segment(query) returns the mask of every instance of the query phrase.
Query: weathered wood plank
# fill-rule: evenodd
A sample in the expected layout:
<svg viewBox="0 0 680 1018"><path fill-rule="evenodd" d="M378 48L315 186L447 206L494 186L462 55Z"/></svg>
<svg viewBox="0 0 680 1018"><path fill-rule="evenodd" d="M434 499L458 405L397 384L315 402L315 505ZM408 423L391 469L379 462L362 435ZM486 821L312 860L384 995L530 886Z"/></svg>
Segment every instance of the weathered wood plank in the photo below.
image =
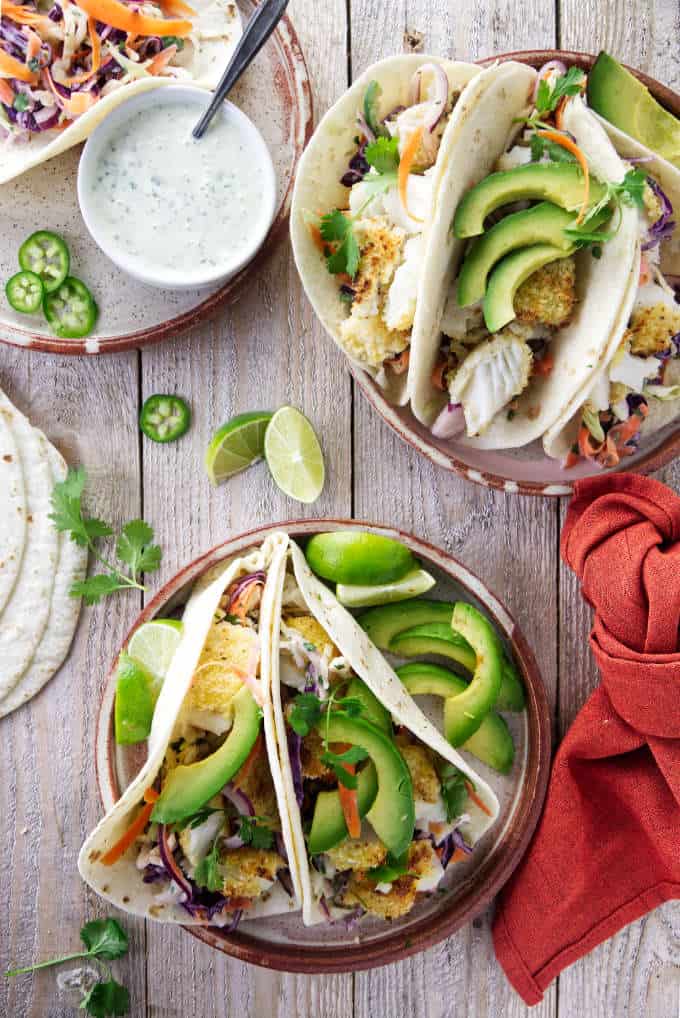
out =
<svg viewBox="0 0 680 1018"><path fill-rule="evenodd" d="M505 600L535 648L549 693L554 697L556 682L556 587L555 560L557 509L554 504L490 492L439 470L401 443L358 394L355 409L355 516L400 525L444 547L479 574ZM353 0L351 7L352 47L352 72L355 77L372 61L402 49L405 34L423 36L423 51L473 60L497 52L554 44L554 21L544 4L478 3L452 6L440 0L393 0L378 6L365 0ZM443 944L406 962L356 976L355 1015L367 1018L376 1014L432 1016L528 1015L528 1011L510 988L496 962L490 936L490 911ZM546 1016L555 1014L555 995L553 990L532 1014Z"/></svg>
<svg viewBox="0 0 680 1018"><path fill-rule="evenodd" d="M78 931L85 921L108 911L80 880L75 863L80 845L102 812L94 775L94 732L102 685L111 657L140 607L137 595L117 595L96 609L84 609L68 662L38 697L1 722L0 842L4 852L4 896L0 934L0 955L3 971L11 963L23 964L78 949ZM72 465L85 464L89 474L88 505L100 516L118 525L139 513L139 469L137 427L137 354L89 359L58 358L5 347L0 348L0 385L23 412L52 440ZM66 998L58 994L54 971L0 981L0 1013L25 1018L63 1018L74 1013ZM127 958L114 966L141 1009L145 1005L144 923L130 922L131 950Z"/></svg>
<svg viewBox="0 0 680 1018"><path fill-rule="evenodd" d="M237 532L271 521L313 516L351 514L351 422L350 381L341 355L325 337L302 292L286 239L259 275L248 282L237 304L221 313L212 323L142 354L142 397L157 391L178 392L191 401L194 415L190 436L170 447L143 442L144 502L146 515L155 525L165 550L162 580L203 550ZM155 926L148 931L148 994L150 1015L250 1016L319 1014L333 1018L346 1018L351 1013L352 976L307 978L270 972L231 961L177 930ZM327 483L318 503L307 508L286 498L276 488L263 463L213 491L203 470L203 455L213 431L233 414L256 408L274 409L287 402L304 410L321 438L327 466ZM289 9L310 65L316 118L346 86L346 12L343 0L322 5L294 0Z"/></svg>

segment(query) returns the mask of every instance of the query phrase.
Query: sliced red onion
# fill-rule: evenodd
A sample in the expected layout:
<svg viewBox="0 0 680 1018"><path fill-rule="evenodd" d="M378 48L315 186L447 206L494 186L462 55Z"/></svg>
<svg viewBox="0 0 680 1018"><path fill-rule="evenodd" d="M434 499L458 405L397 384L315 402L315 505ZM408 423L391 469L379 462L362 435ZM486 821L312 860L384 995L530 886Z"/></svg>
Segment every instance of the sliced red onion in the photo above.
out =
<svg viewBox="0 0 680 1018"><path fill-rule="evenodd" d="M265 586L266 578L266 573L261 570L242 577L231 585L228 592L229 600L228 598L227 614L245 589L253 585Z"/></svg>
<svg viewBox="0 0 680 1018"><path fill-rule="evenodd" d="M559 60L551 60L544 64L537 72L537 77L532 95L532 101L536 99L538 89L540 82L545 76L549 72L553 70L557 71L560 76L566 74L567 68L565 64Z"/></svg>
<svg viewBox="0 0 680 1018"><path fill-rule="evenodd" d="M249 816L255 816L255 811L254 807L248 796L230 782L225 785L222 790L222 795L230 801L235 807L240 815Z"/></svg>
<svg viewBox="0 0 680 1018"><path fill-rule="evenodd" d="M467 855L472 855L473 850L465 841L457 827L452 831L452 838L456 847L463 851Z"/></svg>
<svg viewBox="0 0 680 1018"><path fill-rule="evenodd" d="M442 66L433 62L428 62L419 67L412 78L409 91L410 106L419 102L424 101L422 93L422 75L426 72L432 73L434 77L434 94L431 99L426 100L434 106L432 113L425 122L425 126L431 134L435 129L445 111L449 96L449 82L446 72Z"/></svg>
<svg viewBox="0 0 680 1018"><path fill-rule="evenodd" d="M193 889L190 882L177 863L168 842L169 834L167 825L159 824L159 849L161 858L164 866L170 877L180 888L184 892L186 902L192 901L193 893Z"/></svg>
<svg viewBox="0 0 680 1018"><path fill-rule="evenodd" d="M431 431L434 437L442 439L451 439L462 433L465 429L465 418L462 405L449 403L441 412L432 426Z"/></svg>
<svg viewBox="0 0 680 1018"><path fill-rule="evenodd" d="M301 807L304 797L302 775L301 752L301 738L293 729L287 728L287 741L291 771L297 803Z"/></svg>
<svg viewBox="0 0 680 1018"><path fill-rule="evenodd" d="M55 106L50 108L43 108L35 112L33 115L39 131L47 130L53 128L58 124L60 113L59 108Z"/></svg>
<svg viewBox="0 0 680 1018"><path fill-rule="evenodd" d="M649 155L645 156L631 157L626 157L626 161L632 164L636 164L645 163L653 160L655 156Z"/></svg>
<svg viewBox="0 0 680 1018"><path fill-rule="evenodd" d="M281 832L276 831L274 835L275 845L277 853L280 857L288 863L288 857L285 844Z"/></svg>
<svg viewBox="0 0 680 1018"><path fill-rule="evenodd" d="M242 918L243 914L243 910L238 910L234 912L232 922L223 928L225 933L231 933L235 932Z"/></svg>
<svg viewBox="0 0 680 1018"><path fill-rule="evenodd" d="M322 911L327 921L332 922L332 918L329 906L324 895L322 895L319 900L319 904Z"/></svg>
<svg viewBox="0 0 680 1018"><path fill-rule="evenodd" d="M369 143L375 141L375 134L368 124L362 112L360 112L357 117L357 122L361 132Z"/></svg>
<svg viewBox="0 0 680 1018"><path fill-rule="evenodd" d="M51 8L48 13L48 18L54 22L58 22L62 19L63 15L61 6L56 2Z"/></svg>

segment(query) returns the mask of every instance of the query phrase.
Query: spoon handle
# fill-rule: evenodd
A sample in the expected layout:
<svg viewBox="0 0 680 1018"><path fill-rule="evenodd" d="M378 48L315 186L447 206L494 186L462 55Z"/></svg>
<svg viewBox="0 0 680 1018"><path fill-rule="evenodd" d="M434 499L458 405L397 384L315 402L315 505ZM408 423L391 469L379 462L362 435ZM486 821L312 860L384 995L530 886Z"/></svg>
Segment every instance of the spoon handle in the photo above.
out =
<svg viewBox="0 0 680 1018"><path fill-rule="evenodd" d="M223 101L233 86L253 60L274 30L285 10L289 0L263 0L251 17L224 73L215 91L212 101L192 131L193 138L200 139Z"/></svg>

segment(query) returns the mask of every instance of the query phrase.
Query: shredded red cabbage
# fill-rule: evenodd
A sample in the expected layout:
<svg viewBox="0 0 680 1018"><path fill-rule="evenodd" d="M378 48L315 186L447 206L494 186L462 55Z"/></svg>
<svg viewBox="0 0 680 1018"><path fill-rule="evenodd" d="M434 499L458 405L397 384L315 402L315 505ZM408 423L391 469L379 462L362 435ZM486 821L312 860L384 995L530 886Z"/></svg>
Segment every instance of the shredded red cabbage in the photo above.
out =
<svg viewBox="0 0 680 1018"><path fill-rule="evenodd" d="M245 589L255 585L264 586L266 579L266 573L262 570L245 575L233 583L228 591L229 597L227 608L227 614Z"/></svg>
<svg viewBox="0 0 680 1018"><path fill-rule="evenodd" d="M640 248L644 251L651 249L673 233L676 225L671 219L673 212L673 207L668 197L653 177L647 176L647 182L657 198L661 206L661 214L648 230L647 238Z"/></svg>

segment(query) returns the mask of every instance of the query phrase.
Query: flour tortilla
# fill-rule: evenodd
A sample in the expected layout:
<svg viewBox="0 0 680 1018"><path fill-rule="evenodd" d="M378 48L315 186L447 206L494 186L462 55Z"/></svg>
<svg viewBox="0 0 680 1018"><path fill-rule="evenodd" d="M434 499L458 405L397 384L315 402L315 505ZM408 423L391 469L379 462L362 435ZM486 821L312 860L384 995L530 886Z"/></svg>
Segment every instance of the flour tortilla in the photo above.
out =
<svg viewBox="0 0 680 1018"><path fill-rule="evenodd" d="M13 589L19 572L26 539L26 500L22 465L11 427L10 418L3 407L0 411L0 515L2 522L0 529L0 618Z"/></svg>
<svg viewBox="0 0 680 1018"><path fill-rule="evenodd" d="M266 746L282 823L282 833L297 899L292 901L278 885L267 901L255 903L248 913L248 919L291 911L299 907L300 882L297 872L275 742L270 698L271 638L273 623L271 612L271 588L277 585L283 568L288 541L287 534L277 533L267 538L260 547L248 555L217 564L196 582L184 611L182 636L169 668L155 709L146 762L138 775L89 836L80 851L78 865L81 876L99 895L127 913L158 921L202 926L201 920L190 915L175 901L159 901L152 884L145 884L135 862L134 848L111 866L105 866L98 861L119 839L137 814L144 791L152 785L159 772L184 698L188 690L215 612L224 591L239 575L261 569L267 569L267 578L260 611L261 671L265 701L263 710Z"/></svg>
<svg viewBox="0 0 680 1018"><path fill-rule="evenodd" d="M134 95L174 83L192 84L210 90L215 88L242 34L241 18L236 4L230 0L192 0L191 6L197 11L194 32L186 39L184 49L174 58L172 66L181 67L180 77L146 77L123 85L98 101L92 109L80 116L67 128L60 132L49 130L31 136L27 142L5 142L0 145L0 185L7 182L36 166L59 155L87 139L99 123L116 107Z"/></svg>
<svg viewBox="0 0 680 1018"><path fill-rule="evenodd" d="M447 398L432 387L431 375L439 354L441 339L441 322L447 298L459 267L465 243L454 236L451 226L456 208L465 193L491 172L506 140L513 129L513 120L526 106L536 78L536 71L523 63L507 62L490 68L480 74L469 84L454 111L455 121L440 160L435 187L436 196L423 271L423 289L428 296L417 303L412 339L408 383L408 391L414 415L424 424L431 424L445 403Z"/></svg>
<svg viewBox="0 0 680 1018"><path fill-rule="evenodd" d="M621 312L632 282L638 278L640 258L638 211L627 205L622 205L620 226L615 237L603 245L601 258L595 259L587 248L577 255L578 308L572 321L557 332L550 344L555 366L549 376L535 376L526 390L515 400L517 409L511 421L502 410L480 436L456 439L460 444L479 449L517 448L538 439L566 412L570 417L618 345L626 327L628 315ZM573 135L587 158L596 177L617 183L623 179L626 169L600 125L579 97L574 97L566 107L563 119L564 129Z"/></svg>
<svg viewBox="0 0 680 1018"><path fill-rule="evenodd" d="M64 532L58 535L59 548L56 571L47 621L42 638L28 667L15 686L0 703L0 718L21 706L37 694L61 666L69 650L78 620L81 606L81 599L70 597L69 592L74 583L83 579L87 569L87 549L76 544ZM62 482L67 474L67 465L55 447L48 443L47 455L50 466L53 484Z"/></svg>
<svg viewBox="0 0 680 1018"><path fill-rule="evenodd" d="M49 518L51 493L53 482L48 453L49 444L43 434L32 426L25 416L14 407L4 393L0 390L0 412L11 429L21 461L25 483L26 501L26 542L18 573L11 595L0 617L0 701L11 692L27 669L45 632L49 612L59 550L58 535Z"/></svg>
<svg viewBox="0 0 680 1018"><path fill-rule="evenodd" d="M369 83L375 79L381 87L381 109L388 110L407 103L410 80L416 70L427 62L440 64L445 70L452 86L461 92L445 130L438 155L438 163L449 149L449 139L459 116L459 108L465 107L466 85L480 74L480 67L421 54L408 54L385 59L369 67L327 112L319 124L300 161L292 201L290 228L295 262L307 296L326 331L347 355L339 340L341 322L347 317L347 308L338 297L338 280L328 272L324 257L312 240L307 223L307 216L346 206L348 190L340 182L352 155L356 152L357 116ZM385 374L353 360L354 365L375 377L380 373L380 381L390 402L401 404L406 400L406 375ZM429 289L423 277L419 290L418 302L428 299Z"/></svg>
<svg viewBox="0 0 680 1018"><path fill-rule="evenodd" d="M309 611L326 631L352 669L390 712L397 723L405 727L427 746L458 768L474 783L476 793L489 810L490 816L470 801L469 806L470 821L469 830L474 844L494 822L499 813L499 802L492 789L448 742L412 699L391 667L348 611L337 600L328 588L312 573L300 548L291 540L290 553L296 581ZM323 920L313 890L299 807L296 798L288 750L280 687L279 621L281 616L282 577L274 613L277 624L273 627L272 682L272 698L277 731L282 773L292 821L294 846L303 884L303 920L306 926Z"/></svg>

